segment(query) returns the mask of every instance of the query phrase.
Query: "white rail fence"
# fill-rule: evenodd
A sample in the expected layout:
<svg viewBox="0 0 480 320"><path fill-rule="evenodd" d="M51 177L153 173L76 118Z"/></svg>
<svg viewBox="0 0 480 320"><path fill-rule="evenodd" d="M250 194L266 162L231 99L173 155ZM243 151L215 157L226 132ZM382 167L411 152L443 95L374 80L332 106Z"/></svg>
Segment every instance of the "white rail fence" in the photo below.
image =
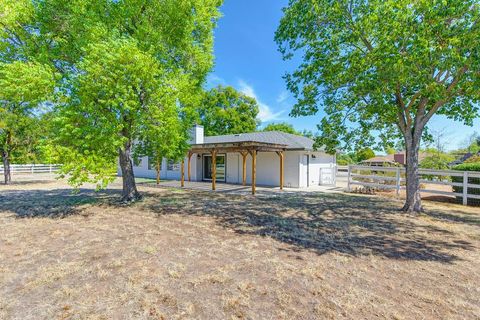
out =
<svg viewBox="0 0 480 320"><path fill-rule="evenodd" d="M480 200L480 172L468 171L444 170L419 169L420 181L421 185L428 185L429 189L425 188L421 188L420 192L425 193L452 196L462 199L462 204L467 205L470 199ZM355 185L374 188L395 190L398 197L401 190L405 190L405 168L397 167L380 167L351 165L348 168L348 191L350 192ZM431 186L451 186L453 191L437 190Z"/></svg>
<svg viewBox="0 0 480 320"><path fill-rule="evenodd" d="M338 166L336 166L337 171L336 176L339 177L347 177L348 175L349 170L349 166L336 165Z"/></svg>
<svg viewBox="0 0 480 320"><path fill-rule="evenodd" d="M16 164L12 164L14 165L10 165L11 175L18 174L26 174L49 173L54 173L58 171L61 167L61 165L55 164L24 164L20 165ZM0 165L0 174L4 175L4 167Z"/></svg>

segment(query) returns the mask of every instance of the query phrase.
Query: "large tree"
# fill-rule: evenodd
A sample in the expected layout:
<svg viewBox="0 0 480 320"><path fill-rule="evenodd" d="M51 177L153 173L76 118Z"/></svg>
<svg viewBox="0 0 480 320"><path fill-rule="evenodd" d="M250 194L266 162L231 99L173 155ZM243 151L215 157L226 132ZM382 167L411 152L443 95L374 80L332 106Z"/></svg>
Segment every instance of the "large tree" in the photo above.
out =
<svg viewBox="0 0 480 320"><path fill-rule="evenodd" d="M264 127L262 131L279 131L292 134L298 135L302 135L302 133L298 132L291 124L284 122L280 122L276 123L271 123Z"/></svg>
<svg viewBox="0 0 480 320"><path fill-rule="evenodd" d="M118 158L123 180L123 200L129 202L139 198L134 179L132 156L134 143L141 143L143 139L160 139L149 134L153 125L165 123L162 113L175 104L177 112L171 116L177 118L186 112L183 107L190 97L197 95L212 65L213 28L219 15L218 10L221 0L119 0L77 0L73 1L53 0L36 1L34 32L30 33L40 49L36 50L36 54L54 65L63 76L58 85L64 97L57 105L58 142L62 145L57 150L64 163L63 172L72 184L79 185L85 182L97 182L101 188L111 181ZM180 143L179 148L184 150L184 143Z"/></svg>
<svg viewBox="0 0 480 320"><path fill-rule="evenodd" d="M156 172L156 181L158 185L160 182L161 165L164 158L171 160L177 160L184 157L186 150L184 146L188 138L185 136L181 119L178 116L178 112L176 108L175 100L162 104L162 109L154 121L148 121L144 130L142 130L141 136L134 148L134 157L137 161L141 157L147 156L149 160L153 162Z"/></svg>
<svg viewBox="0 0 480 320"><path fill-rule="evenodd" d="M480 8L478 0L420 0L416 1L398 0L290 0L275 36L276 40L285 59L293 58L296 53L301 54L302 62L296 71L286 76L287 86L298 100L292 111L293 116L316 114L320 109L326 114L319 126L321 133L316 145L325 144L331 151L340 147L370 144L375 134L387 140L401 136L406 150L406 185L407 197L403 210L410 212L422 210L419 188L418 157L421 140L426 131L429 120L437 113L472 126L472 120L478 116L478 103L480 96Z"/></svg>
<svg viewBox="0 0 480 320"><path fill-rule="evenodd" d="M258 124L257 116L259 112L259 107L256 100L240 92L229 86L219 86L206 92L199 110L200 122L204 126L205 134L209 136L214 135L237 134L237 133L254 132Z"/></svg>
<svg viewBox="0 0 480 320"><path fill-rule="evenodd" d="M42 102L46 101L53 94L55 82L55 75L52 69L45 65L33 62L27 62L15 61L11 63L0 63L0 156L2 159L4 170L4 181L7 185L11 180L10 164L13 152L27 154L33 149L32 141L36 140L36 135L38 131L36 114Z"/></svg>

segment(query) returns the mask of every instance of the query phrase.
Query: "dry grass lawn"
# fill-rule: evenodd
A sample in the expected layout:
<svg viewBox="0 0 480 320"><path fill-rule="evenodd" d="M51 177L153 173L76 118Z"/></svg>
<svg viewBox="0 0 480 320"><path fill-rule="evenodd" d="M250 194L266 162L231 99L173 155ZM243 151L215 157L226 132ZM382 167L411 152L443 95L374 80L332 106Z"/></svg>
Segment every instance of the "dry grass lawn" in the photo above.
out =
<svg viewBox="0 0 480 320"><path fill-rule="evenodd" d="M427 204L428 212L419 216L403 215L398 210L402 203L389 199L352 195L309 193L262 194L257 197L149 187L140 187L146 196L143 201L129 207L117 206L118 186L107 192L95 193L89 188L72 195L71 189L61 182L31 182L0 188L0 319L480 319L480 209L451 205Z"/></svg>

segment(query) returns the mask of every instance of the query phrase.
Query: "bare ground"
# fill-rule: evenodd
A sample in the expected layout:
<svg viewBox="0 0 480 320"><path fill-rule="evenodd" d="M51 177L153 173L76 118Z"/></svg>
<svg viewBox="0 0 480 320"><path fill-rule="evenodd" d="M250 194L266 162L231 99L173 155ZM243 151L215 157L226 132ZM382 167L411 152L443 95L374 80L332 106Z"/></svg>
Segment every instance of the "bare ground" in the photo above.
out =
<svg viewBox="0 0 480 320"><path fill-rule="evenodd" d="M85 188L75 195L63 182L38 180L0 187L0 319L480 319L480 210L456 205L427 203L427 212L419 216L403 215L398 210L402 203L392 199L338 194L306 193L264 193L256 197L185 190L141 187L146 199L130 207L117 206L118 186L109 191L97 193Z"/></svg>

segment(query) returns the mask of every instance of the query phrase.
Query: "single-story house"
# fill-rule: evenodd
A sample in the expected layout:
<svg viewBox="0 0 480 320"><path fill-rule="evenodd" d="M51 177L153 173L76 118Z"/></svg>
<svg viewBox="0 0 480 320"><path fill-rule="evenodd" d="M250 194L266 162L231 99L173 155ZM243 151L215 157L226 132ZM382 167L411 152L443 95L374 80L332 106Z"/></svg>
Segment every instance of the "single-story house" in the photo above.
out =
<svg viewBox="0 0 480 320"><path fill-rule="evenodd" d="M463 154L457 159L449 163L450 166L453 166L458 165L463 163L472 157L476 156L480 156L480 151L475 154L475 153L468 152L464 154Z"/></svg>
<svg viewBox="0 0 480 320"><path fill-rule="evenodd" d="M192 130L191 147L184 161L184 170L181 170L182 164L163 159L161 170L161 179L181 180L183 173L186 180L194 181L211 181L213 189L218 181L233 184L251 185L254 193L254 185L271 186L282 186L294 188L304 188L321 185L331 185L335 183L336 156L328 154L323 150L313 150L314 141L306 137L276 131L247 133L216 136L204 136L203 126L197 125ZM136 177L152 178L156 176L155 165L149 161L149 157L143 157L139 162L134 164L134 172ZM214 166L212 158L217 158Z"/></svg>
<svg viewBox="0 0 480 320"><path fill-rule="evenodd" d="M367 160L361 161L361 164L369 166L381 166L385 167L394 166L400 166L398 165L405 166L406 164L406 151L401 151L403 152L398 152L394 154L390 154L385 156L376 156ZM419 152L419 161L421 161L428 157L428 153L424 152Z"/></svg>

